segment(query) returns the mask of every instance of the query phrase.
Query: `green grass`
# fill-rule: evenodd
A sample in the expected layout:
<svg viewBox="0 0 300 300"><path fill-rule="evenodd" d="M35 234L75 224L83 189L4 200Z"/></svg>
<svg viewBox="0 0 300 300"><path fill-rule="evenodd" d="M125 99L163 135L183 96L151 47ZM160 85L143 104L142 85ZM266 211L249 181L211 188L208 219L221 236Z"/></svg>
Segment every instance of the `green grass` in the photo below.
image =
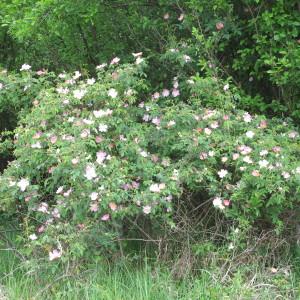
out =
<svg viewBox="0 0 300 300"><path fill-rule="evenodd" d="M297 295L299 283L293 273L285 274L284 269L280 270L275 274L258 266L245 265L238 268L234 275L221 282L221 278L226 274L221 274L220 269L206 270L199 269L196 275L179 280L175 280L168 268L157 263L150 263L146 261L138 266L134 266L129 259L113 265L105 263L77 268L77 270L72 269L53 268L53 264L45 261L39 263L35 265L19 261L11 251L5 250L2 244L0 254L0 285L4 288L8 300L59 300L148 300L215 300L226 299L230 300L277 299L300 299Z"/></svg>

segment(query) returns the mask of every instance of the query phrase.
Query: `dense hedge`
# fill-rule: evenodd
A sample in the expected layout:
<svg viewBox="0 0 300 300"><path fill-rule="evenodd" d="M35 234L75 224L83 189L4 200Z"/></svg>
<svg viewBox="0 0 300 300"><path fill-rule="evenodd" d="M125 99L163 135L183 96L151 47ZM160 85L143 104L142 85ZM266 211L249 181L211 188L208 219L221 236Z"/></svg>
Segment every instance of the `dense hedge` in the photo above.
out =
<svg viewBox="0 0 300 300"><path fill-rule="evenodd" d="M45 72L43 69L36 72L26 72L26 64L24 64L24 70L16 72L9 72L5 69L0 69L0 171L2 172L9 160L13 159L12 153L14 146L12 141L15 127L16 127L20 118L28 113L36 101L35 99L41 90L53 85L53 74Z"/></svg>
<svg viewBox="0 0 300 300"><path fill-rule="evenodd" d="M30 253L40 255L47 252L49 259L89 256L91 252L115 249L115 241L124 236L124 224L141 218L169 227L176 226L175 214L178 206L187 201L188 195L199 195L194 200L192 209L201 211L203 203L207 203L212 208L211 215L220 213L242 227L260 223L273 225L280 231L284 224L284 214L299 205L300 154L298 133L291 123L276 119L268 119L261 115L253 115L235 108L236 91L231 85L213 77L192 77L187 80L177 76L169 84L154 91L144 72L148 62L137 53L133 64L119 65L119 59L115 58L109 63L97 67L97 78L83 79L79 71L72 74L61 73L53 82L58 82L41 90L30 113L23 116L15 132L15 160L11 162L1 178L0 190L1 194L0 207L4 213L17 215L22 224L25 239L31 240ZM203 105L211 100L223 105L218 109ZM137 225L134 229L137 236L139 230ZM27 77L33 72L27 69Z"/></svg>
<svg viewBox="0 0 300 300"><path fill-rule="evenodd" d="M240 107L253 112L260 112L281 115L289 115L299 120L299 58L299 1L295 0L286 1L282 0L271 1L259 0L214 0L190 1L180 0L176 1L166 0L103 1L93 0L86 1L54 0L45 1L27 0L2 1L0 5L0 44L6 46L0 49L0 62L5 68L16 69L26 61L37 69L41 66L57 71L80 69L82 73L94 72L94 67L116 55L120 56L123 60L128 61L131 52L143 51L145 55L151 57L151 76L154 85L164 81L168 65L160 63L160 57L168 49L177 48L179 44L188 46L198 59L200 53L200 67L208 63L218 69L219 76L232 76L236 82L251 98L244 97ZM204 74L197 63L190 66L190 73L200 72ZM195 32L201 33L205 39L197 40Z"/></svg>

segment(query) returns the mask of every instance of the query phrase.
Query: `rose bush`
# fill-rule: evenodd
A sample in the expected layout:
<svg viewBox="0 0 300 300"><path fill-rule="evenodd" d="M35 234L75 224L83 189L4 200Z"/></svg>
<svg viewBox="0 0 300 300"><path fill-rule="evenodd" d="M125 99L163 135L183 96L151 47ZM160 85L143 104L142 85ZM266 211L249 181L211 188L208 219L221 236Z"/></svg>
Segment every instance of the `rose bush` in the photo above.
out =
<svg viewBox="0 0 300 300"><path fill-rule="evenodd" d="M37 105L37 100L35 99L41 90L53 85L54 81L54 74L46 71L47 70L40 70L36 72L31 72L31 66L27 64L23 64L19 73L12 73L0 68L0 170L1 172L6 165L8 160L12 160L12 152L14 147L12 141L13 131L17 125L20 118L28 113L33 105Z"/></svg>
<svg viewBox="0 0 300 300"><path fill-rule="evenodd" d="M148 63L137 53L133 64L119 65L119 59L115 58L110 63L97 66L98 78L83 79L79 71L72 74L58 74L57 86L45 88L37 97L37 102L30 113L24 116L15 132L15 160L11 162L1 177L1 210L18 215L23 224L24 237L30 244L29 253L34 254L46 253L50 260L76 258L101 250L114 249L116 241L121 234L124 222L129 220L134 224L137 217L145 218L174 226L173 216L179 202L184 202L187 194L202 194L195 207L206 201L219 212L239 223L250 224L262 220L282 229L282 214L299 204L300 155L298 130L287 121L267 119L260 115L254 115L235 109L230 85L213 78L205 79L197 77L182 81L180 77L175 77L171 84L154 92L149 85L144 70ZM219 110L201 106L201 102L209 93L202 93L206 83L211 96L225 104ZM188 101L180 101L181 88L189 92Z"/></svg>

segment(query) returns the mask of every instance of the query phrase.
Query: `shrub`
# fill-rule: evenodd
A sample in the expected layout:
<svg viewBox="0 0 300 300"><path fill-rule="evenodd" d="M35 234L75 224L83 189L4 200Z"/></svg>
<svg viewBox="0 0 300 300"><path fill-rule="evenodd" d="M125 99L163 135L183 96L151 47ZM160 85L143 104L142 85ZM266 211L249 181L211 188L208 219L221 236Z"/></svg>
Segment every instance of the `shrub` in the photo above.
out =
<svg viewBox="0 0 300 300"><path fill-rule="evenodd" d="M178 203L184 202L187 194L197 194L202 196L196 199L195 208L206 201L219 212L241 224L252 224L261 220L282 229L282 213L298 205L300 172L299 157L299 135L291 123L276 119L268 120L263 116L253 115L236 109L232 100L232 87L216 79L196 77L184 82L176 77L170 85L159 91L152 91L148 84L144 70L147 64L138 54L135 64L119 65L116 57L110 64L97 66L98 78L80 79L82 75L78 71L73 74L59 74L57 86L45 88L37 97L38 104L23 118L15 132L15 159L4 172L0 184L2 210L17 214L22 221L25 240L30 241L29 254L48 253L50 259L87 257L96 251L114 250L126 222L136 224L137 218L143 218L159 224L174 226L174 215ZM222 109L213 109L201 106L205 84L209 90L212 104L217 99L224 104ZM191 91L188 101L180 101L181 87Z"/></svg>
<svg viewBox="0 0 300 300"><path fill-rule="evenodd" d="M0 147L0 171L2 171L8 160L12 159L13 144L12 141L13 131L17 125L19 119L30 111L32 105L36 103L35 99L41 90L46 88L52 84L53 74L43 70L37 71L36 73L30 71L30 65L24 64L20 73L9 73L6 69L0 70Z"/></svg>

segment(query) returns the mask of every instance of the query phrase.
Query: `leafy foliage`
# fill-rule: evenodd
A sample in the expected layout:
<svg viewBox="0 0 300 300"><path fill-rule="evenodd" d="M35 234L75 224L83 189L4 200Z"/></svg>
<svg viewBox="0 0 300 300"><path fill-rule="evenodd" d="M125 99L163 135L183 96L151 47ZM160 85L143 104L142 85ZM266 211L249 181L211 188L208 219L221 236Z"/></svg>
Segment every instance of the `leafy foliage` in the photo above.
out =
<svg viewBox="0 0 300 300"><path fill-rule="evenodd" d="M190 194L202 194L194 209L207 200L215 210L214 214L219 211L243 226L262 220L282 229L283 221L282 214L298 205L300 172L299 159L299 135L290 123L275 119L269 120L260 115L253 115L235 108L234 98L229 85L215 78L192 77L186 83L186 78L176 77L163 90L153 91L144 71L148 63L139 54L135 54L135 63L119 65L119 59L115 58L107 65L97 66L97 78L81 79L82 75L77 71L73 74L61 73L56 80L57 85L42 90L36 98L37 102L29 114L24 115L15 133L15 159L5 171L1 179L1 210L16 212L22 221L26 239L32 240L33 247L28 248L30 252L37 248L49 253L49 259L88 256L99 248L103 251L115 249L117 240L125 234L124 227L127 222L133 223L136 218L148 219L157 224L175 225L174 218L177 206ZM210 103L210 99L223 104L219 109L204 108L200 103ZM185 95L186 101L181 99L181 90ZM135 227L136 235L139 227Z"/></svg>
<svg viewBox="0 0 300 300"><path fill-rule="evenodd" d="M21 117L29 113L32 106L37 103L36 97L37 97L41 89L44 89L53 84L52 82L53 74L45 72L43 69L35 73L28 72L12 73L8 73L5 69L0 71L0 153L1 157L0 162L0 171L5 167L7 160L11 159L13 147L13 131Z"/></svg>
<svg viewBox="0 0 300 300"><path fill-rule="evenodd" d="M160 62L167 49L176 48L180 45L188 45L200 60L200 66L208 64L218 69L218 75L224 78L232 77L238 86L242 87L247 96L254 100L253 105L247 101L240 103L240 108L276 115L292 116L295 120L299 120L299 109L297 101L299 93L299 3L295 0L288 1L242 0L182 1L158 0L121 1L91 0L87 1L53 0L42 1L22 0L1 2L0 17L1 28L0 39L7 47L0 50L0 62L7 68L15 68L27 61L37 69L42 65L46 68L57 71L81 69L81 73L94 72L94 66L117 55L128 61L131 52L143 51L150 59L152 71L150 77L156 83L166 80L168 65ZM197 64L190 66L190 73L200 72ZM202 35L202 40L195 39L195 31Z"/></svg>

